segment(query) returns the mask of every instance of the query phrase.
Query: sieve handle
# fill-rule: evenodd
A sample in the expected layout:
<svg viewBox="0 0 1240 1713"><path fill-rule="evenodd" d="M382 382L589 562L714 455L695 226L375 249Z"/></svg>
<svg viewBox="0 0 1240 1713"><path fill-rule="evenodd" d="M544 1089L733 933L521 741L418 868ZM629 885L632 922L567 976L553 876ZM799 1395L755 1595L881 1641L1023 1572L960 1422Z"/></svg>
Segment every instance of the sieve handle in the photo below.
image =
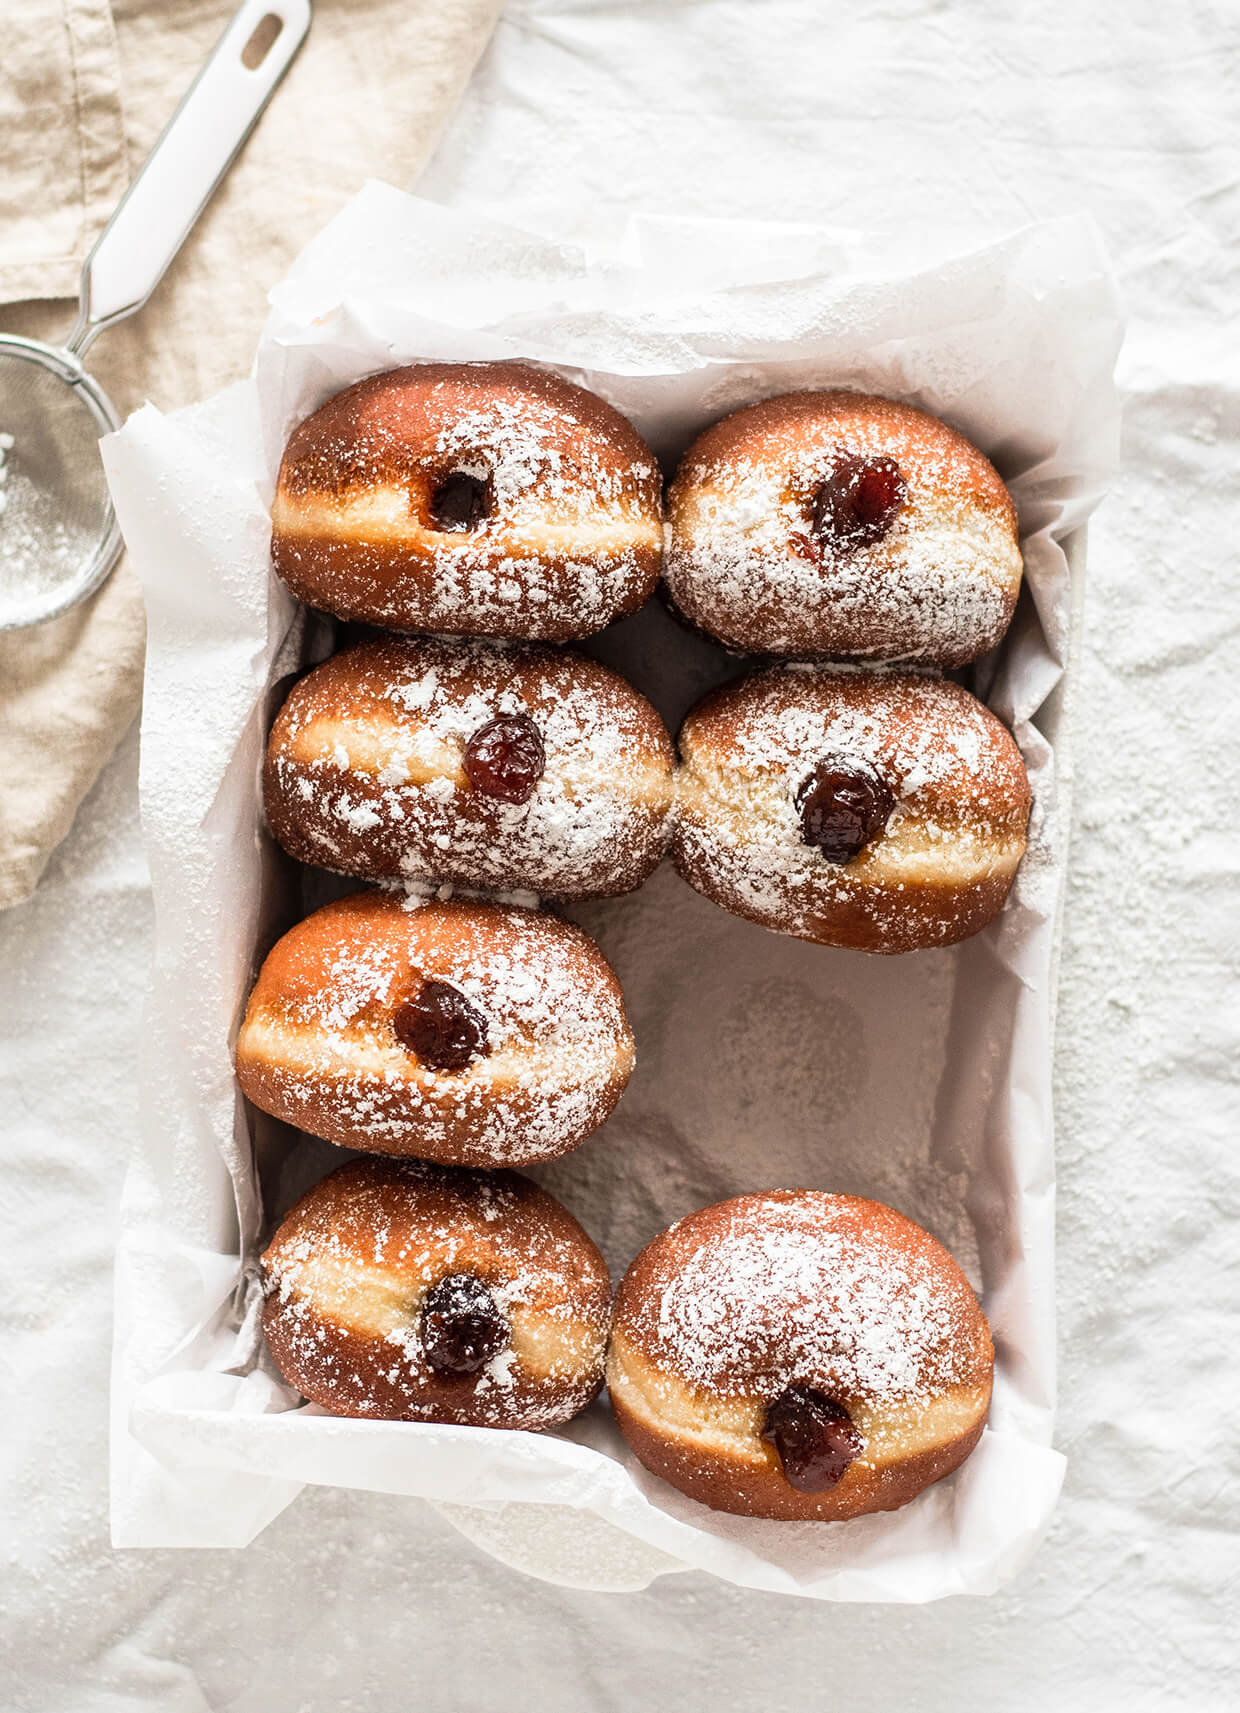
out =
<svg viewBox="0 0 1240 1713"><path fill-rule="evenodd" d="M245 0L186 94L83 265L79 319L68 347L80 355L103 328L133 313L147 301L227 171L304 40L310 25L310 0Z"/></svg>

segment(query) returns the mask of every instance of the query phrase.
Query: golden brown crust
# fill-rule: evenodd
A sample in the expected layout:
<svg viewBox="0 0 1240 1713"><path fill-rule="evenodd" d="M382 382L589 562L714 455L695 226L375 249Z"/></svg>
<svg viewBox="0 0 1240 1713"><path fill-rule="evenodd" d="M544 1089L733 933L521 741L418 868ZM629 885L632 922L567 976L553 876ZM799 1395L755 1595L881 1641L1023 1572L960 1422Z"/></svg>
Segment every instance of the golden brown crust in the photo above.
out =
<svg viewBox="0 0 1240 1713"><path fill-rule="evenodd" d="M286 1122L345 1147L472 1166L519 1165L569 1152L607 1119L631 1075L635 1055L619 983L597 946L582 929L545 913L462 900L414 905L390 893L362 892L328 905L292 929L272 948L251 994L235 1052L238 1081L254 1104ZM456 987L486 1020L490 1052L459 1071L433 1071L399 1042L393 1029L394 1012L430 977Z"/></svg>
<svg viewBox="0 0 1240 1713"><path fill-rule="evenodd" d="M1008 490L989 460L960 433L932 414L906 403L844 389L795 392L772 397L731 413L704 431L684 455L675 483L702 481L721 465L761 450L772 438L797 434L806 427L829 421L843 433L871 428L916 470L922 463L934 468L948 458L954 466L953 479L976 504L1003 517L1014 536L1018 520Z"/></svg>
<svg viewBox="0 0 1240 1713"><path fill-rule="evenodd" d="M716 1509L777 1519L836 1520L902 1505L963 1462L983 1432L993 1373L993 1349L986 1321L962 1272L948 1253L919 1226L878 1202L811 1191L778 1191L739 1197L693 1213L658 1235L628 1269L616 1297L607 1379L619 1426L642 1463L691 1497ZM787 1482L776 1448L762 1436L768 1408L786 1387L813 1387L847 1410L863 1446L835 1486L807 1494Z"/></svg>
<svg viewBox="0 0 1240 1713"><path fill-rule="evenodd" d="M642 604L656 584L661 557L661 482L656 461L631 424L601 399L551 373L522 363L416 364L369 377L327 401L293 433L283 458L273 509L272 557L277 571L298 597L337 616L408 630L566 640L586 636ZM442 531L432 512L437 485L459 471L489 483L490 516L470 531Z"/></svg>
<svg viewBox="0 0 1240 1713"><path fill-rule="evenodd" d="M560 898L621 894L640 885L659 863L670 836L673 760L672 744L655 709L620 676L580 653L543 647L393 638L353 647L315 668L295 686L273 724L263 775L267 823L282 846L299 860L370 879L398 878ZM546 768L528 803L506 804L472 790L463 764L466 742L487 720L517 713L535 721L546 752Z"/></svg>
<svg viewBox="0 0 1240 1713"><path fill-rule="evenodd" d="M995 646L1012 618L1021 577L1016 514L1007 490L991 463L957 431L915 407L859 393L838 390L785 394L733 413L707 430L686 453L667 497L672 541L664 573L672 600L689 621L734 648L757 652L867 660L903 660L957 667ZM838 553L816 537L812 525L814 495L843 455L894 459L908 487L904 503L889 533L876 543Z"/></svg>
<svg viewBox="0 0 1240 1713"><path fill-rule="evenodd" d="M984 1415L968 1430L931 1451L913 1454L899 1463L872 1470L859 1461L851 1465L836 1487L820 1494L804 1493L788 1485L773 1448L759 1441L769 1458L764 1466L754 1458L717 1456L707 1464L697 1449L678 1442L650 1426L618 1400L613 1389L611 1400L616 1421L635 1455L646 1468L694 1500L716 1511L780 1521L841 1521L867 1514L898 1509L959 1467L973 1451L985 1428Z"/></svg>
<svg viewBox="0 0 1240 1713"><path fill-rule="evenodd" d="M276 1366L305 1397L338 1415L540 1429L565 1421L585 1407L600 1389L611 1285L601 1253L571 1214L552 1196L513 1172L472 1173L411 1162L356 1160L319 1182L287 1215L263 1256L264 1330ZM425 1361L419 1330L424 1297L441 1279L465 1272L483 1281L511 1327L507 1346L478 1375L453 1379L437 1374Z"/></svg>
<svg viewBox="0 0 1240 1713"><path fill-rule="evenodd" d="M678 814L672 855L684 879L729 911L773 929L824 944L882 953L896 953L959 942L984 928L1002 909L1024 849L1031 799L1024 764L1011 734L989 710L954 682L922 674L823 667L790 667L761 672L709 695L687 717L679 737L682 763L677 782ZM897 800L886 827L850 864L837 866L803 841L796 801L798 787L827 755L855 756L879 773Z"/></svg>
<svg viewBox="0 0 1240 1713"><path fill-rule="evenodd" d="M752 1392L756 1382L776 1389L799 1377L846 1392L849 1400L880 1398L893 1389L888 1370L898 1366L902 1391L928 1393L947 1384L974 1387L989 1377L994 1357L985 1320L960 1265L929 1232L898 1211L873 1199L813 1190L781 1189L736 1196L692 1212L658 1233L631 1263L616 1293L616 1327L633 1347L654 1364L673 1369L685 1383L726 1394ZM683 1324L660 1315L664 1291L679 1285L698 1257L730 1241L749 1270L737 1277L750 1292L778 1287L748 1320L726 1301L727 1276L715 1287L724 1292L721 1317L711 1326L698 1327L693 1369ZM874 1353L875 1373L837 1350L839 1316L872 1310L861 1298L898 1271L897 1297L917 1287L943 1299L943 1317L909 1308L919 1341L892 1357L881 1347ZM829 1315L821 1330L828 1360L844 1364L839 1371L790 1374L785 1369L789 1345L802 1334L806 1315ZM828 1239L850 1251L817 1263ZM829 1281L829 1299L814 1294L824 1278Z"/></svg>

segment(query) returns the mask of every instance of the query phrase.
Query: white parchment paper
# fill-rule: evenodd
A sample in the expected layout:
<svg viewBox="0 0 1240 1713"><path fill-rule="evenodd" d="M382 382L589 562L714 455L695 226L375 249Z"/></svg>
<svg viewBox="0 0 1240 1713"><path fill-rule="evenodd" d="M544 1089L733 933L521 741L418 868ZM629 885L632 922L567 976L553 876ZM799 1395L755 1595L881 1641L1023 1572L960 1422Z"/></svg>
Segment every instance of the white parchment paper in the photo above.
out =
<svg viewBox="0 0 1240 1713"><path fill-rule="evenodd" d="M612 253L593 257L371 185L314 241L276 292L252 381L168 417L147 406L104 444L111 489L150 612L141 794L158 918L137 1144L118 1259L112 1527L118 1545L244 1545L310 1481L429 1497L511 1563L585 1587L638 1587L663 1570L690 1565L748 1586L834 1599L912 1601L993 1589L1020 1566L1048 1524L1063 1470L1050 1444L1054 1401L1052 1044L1055 933L1065 856L1066 757L1055 751L1079 585L1081 527L1114 470L1117 418L1111 378L1120 325L1109 271L1087 220L1053 221L919 271L876 259L857 236L791 227L639 220ZM1017 732L1036 788L1031 844L1009 907L993 928L962 947L887 960L803 945L730 918L690 892L665 864L637 896L574 909L618 968L637 1035L640 1066L613 1120L578 1152L533 1174L560 1195L600 1241L615 1274L670 1219L728 1194L791 1183L877 1196L924 1224L953 1250L983 1296L999 1358L989 1429L966 1466L900 1512L834 1525L771 1524L709 1513L649 1476L629 1457L602 1403L555 1436L333 1419L299 1401L269 1367L256 1328L255 1258L271 1221L342 1153L254 1118L231 1079L231 1042L257 962L276 935L332 888L276 853L262 827L258 780L266 728L286 677L331 644L269 574L267 509L284 440L297 421L354 378L408 359L525 357L550 364L616 403L669 463L702 426L736 404L795 387L844 383L904 397L948 418L993 457L1019 505L1029 587L1008 640L972 681ZM591 645L656 702L670 723L735 664L651 605Z"/></svg>

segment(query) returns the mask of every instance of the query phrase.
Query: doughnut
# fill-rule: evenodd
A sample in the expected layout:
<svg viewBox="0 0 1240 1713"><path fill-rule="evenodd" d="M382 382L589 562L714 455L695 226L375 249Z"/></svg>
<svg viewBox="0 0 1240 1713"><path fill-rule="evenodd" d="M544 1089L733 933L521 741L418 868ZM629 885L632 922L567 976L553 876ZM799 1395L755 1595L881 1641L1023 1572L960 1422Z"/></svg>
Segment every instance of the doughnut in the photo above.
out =
<svg viewBox="0 0 1240 1713"><path fill-rule="evenodd" d="M369 879L399 878L568 899L623 893L638 887L656 867L668 843L673 793L673 750L659 715L623 678L585 656L544 646L393 638L362 644L330 659L296 684L273 725L264 772L265 809L272 834L294 858Z"/></svg>
<svg viewBox="0 0 1240 1713"><path fill-rule="evenodd" d="M329 399L295 430L285 449L272 510L272 559L278 574L299 599L343 618L406 630L564 641L587 636L643 604L656 586L662 551L662 490L658 462L632 426L603 400L557 376L522 363L418 364L371 376Z"/></svg>
<svg viewBox="0 0 1240 1713"><path fill-rule="evenodd" d="M1022 574L1016 514L1006 487L988 460L956 431L919 409L857 392L790 393L738 411L709 428L687 451L669 492L670 542L664 576L671 603L693 624L735 649L763 653L959 666L975 659L999 642L1012 617Z"/></svg>
<svg viewBox="0 0 1240 1713"><path fill-rule="evenodd" d="M808 1190L782 1190L738 1197L690 1214L655 1237L628 1269L616 1296L606 1382L619 1427L641 1463L682 1492L716 1510L780 1520L841 1520L901 1506L963 1463L981 1436L990 1400L994 1355L988 1326L965 1276L947 1251L911 1220L875 1201Z"/></svg>
<svg viewBox="0 0 1240 1713"><path fill-rule="evenodd" d="M336 1415L541 1430L565 1422L588 1405L601 1387L611 1293L604 1259L581 1226L555 1198L515 1172L480 1173L417 1162L366 1159L350 1161L314 1186L285 1217L262 1258L263 1324L269 1351L282 1374L305 1397Z"/></svg>
<svg viewBox="0 0 1240 1713"><path fill-rule="evenodd" d="M499 1167L549 1159L572 1150L608 1118L634 1069L634 1047L619 982L585 931L546 913L466 900L416 902L375 890L330 902L290 930L270 951L250 996L236 1047L236 1075L245 1094L261 1111L333 1143L376 1154L412 1155L456 1165Z"/></svg>
<svg viewBox="0 0 1240 1713"><path fill-rule="evenodd" d="M984 705L954 682L925 674L878 669L798 665L771 668L712 693L690 711L681 730L673 861L690 885L723 908L770 929L831 946L888 954L952 944L979 932L1000 912L1025 849L1031 792L1020 753L1010 733Z"/></svg>

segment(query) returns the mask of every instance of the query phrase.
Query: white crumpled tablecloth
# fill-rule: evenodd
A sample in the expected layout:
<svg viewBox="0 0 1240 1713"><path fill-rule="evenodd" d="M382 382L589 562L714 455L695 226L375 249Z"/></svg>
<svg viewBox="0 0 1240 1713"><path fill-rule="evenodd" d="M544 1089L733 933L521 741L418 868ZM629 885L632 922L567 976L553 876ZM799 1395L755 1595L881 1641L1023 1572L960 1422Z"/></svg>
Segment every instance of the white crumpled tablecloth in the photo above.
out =
<svg viewBox="0 0 1240 1713"><path fill-rule="evenodd" d="M1106 231L1134 318L1120 374L1129 391L1123 480L1091 528L1086 644L1076 689L1076 827L1061 990L1058 1057L1060 1442L1070 1464L1053 1535L1021 1579L998 1597L908 1609L815 1606L674 1576L628 1597L580 1594L512 1576L416 1502L323 1490L306 1494L244 1554L108 1551L104 1411L114 1211L128 1145L138 1001L149 944L148 900L136 818L134 738L103 777L34 901L0 919L4 1187L10 1230L0 1261L13 1458L0 1499L9 1518L1 1701L17 1710L286 1713L342 1707L377 1713L414 1702L437 1713L625 1707L919 1709L1221 1709L1233 1705L1240 1452L1232 1414L1240 1173L1236 1160L1237 775L1235 639L1239 626L1240 151L1234 117L1240 17L1183 0L965 4L711 0L632 10L620 0L513 5L421 190L564 233L607 224L610 206L829 221L923 233L936 248L949 226L991 231L1084 205Z"/></svg>

